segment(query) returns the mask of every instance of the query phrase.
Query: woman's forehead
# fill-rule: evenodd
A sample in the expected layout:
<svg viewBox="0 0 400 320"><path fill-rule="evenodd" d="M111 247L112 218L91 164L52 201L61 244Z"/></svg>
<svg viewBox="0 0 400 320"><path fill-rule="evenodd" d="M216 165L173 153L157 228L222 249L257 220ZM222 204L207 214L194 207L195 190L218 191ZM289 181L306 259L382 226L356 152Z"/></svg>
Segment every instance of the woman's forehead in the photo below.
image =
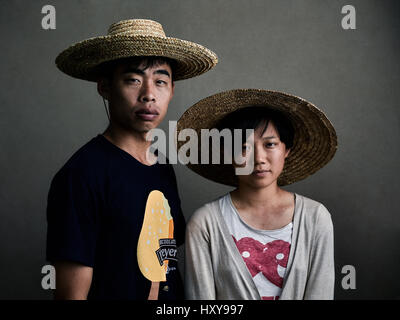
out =
<svg viewBox="0 0 400 320"><path fill-rule="evenodd" d="M256 140L258 139L275 138L279 138L279 133L275 125L271 119L268 123L268 125L266 121L261 122L257 128L255 130L255 134Z"/></svg>

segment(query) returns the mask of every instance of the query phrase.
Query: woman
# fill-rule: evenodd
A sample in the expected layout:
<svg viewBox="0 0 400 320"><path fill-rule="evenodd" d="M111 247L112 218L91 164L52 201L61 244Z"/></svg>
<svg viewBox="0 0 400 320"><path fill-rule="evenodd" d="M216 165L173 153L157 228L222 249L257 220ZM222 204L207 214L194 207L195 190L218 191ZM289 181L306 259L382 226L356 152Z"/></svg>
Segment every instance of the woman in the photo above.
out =
<svg viewBox="0 0 400 320"><path fill-rule="evenodd" d="M191 127L198 131L202 129L254 129L254 134L244 141L242 155L246 162L240 166L248 165L254 155L253 171L247 175L234 175L239 165L188 165L192 170L211 180L236 187L233 191L199 208L192 216L187 226L185 260L185 290L187 299L333 299L334 289L334 271L333 228L330 214L322 204L295 193L288 192L280 187L303 179L314 173L330 161L336 151L337 143L335 130L324 114L310 103L300 98L279 92L251 89L226 91L202 100L187 111L178 122L178 131Z"/></svg>

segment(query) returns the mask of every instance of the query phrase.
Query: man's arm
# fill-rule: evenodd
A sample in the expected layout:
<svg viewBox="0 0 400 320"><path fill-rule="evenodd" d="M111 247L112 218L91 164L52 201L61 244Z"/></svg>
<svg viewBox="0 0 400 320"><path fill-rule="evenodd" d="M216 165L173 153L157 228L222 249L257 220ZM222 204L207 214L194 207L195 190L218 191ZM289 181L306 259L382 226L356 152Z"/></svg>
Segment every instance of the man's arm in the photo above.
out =
<svg viewBox="0 0 400 320"><path fill-rule="evenodd" d="M73 262L63 261L59 261L54 263L56 271L56 282L55 299L60 300L86 300L91 285L93 272L93 268L77 263Z"/></svg>

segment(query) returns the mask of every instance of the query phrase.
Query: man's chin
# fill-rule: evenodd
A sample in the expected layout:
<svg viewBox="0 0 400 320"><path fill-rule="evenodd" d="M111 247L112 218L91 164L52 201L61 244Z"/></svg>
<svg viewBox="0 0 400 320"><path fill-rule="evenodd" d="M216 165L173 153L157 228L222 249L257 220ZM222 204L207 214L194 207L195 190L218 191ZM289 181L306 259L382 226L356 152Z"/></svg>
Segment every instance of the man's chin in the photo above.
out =
<svg viewBox="0 0 400 320"><path fill-rule="evenodd" d="M155 124L151 123L147 124L145 124L140 126L136 126L132 128L132 131L136 132L134 133L139 133L144 135L148 134L151 130L156 128L157 126Z"/></svg>

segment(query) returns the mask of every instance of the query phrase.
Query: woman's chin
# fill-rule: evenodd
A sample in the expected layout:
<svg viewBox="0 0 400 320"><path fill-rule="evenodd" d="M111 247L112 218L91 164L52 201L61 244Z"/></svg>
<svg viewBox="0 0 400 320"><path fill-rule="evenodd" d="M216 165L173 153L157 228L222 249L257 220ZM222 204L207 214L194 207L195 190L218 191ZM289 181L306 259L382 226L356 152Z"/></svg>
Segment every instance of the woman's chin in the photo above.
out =
<svg viewBox="0 0 400 320"><path fill-rule="evenodd" d="M239 178L239 186L244 185L251 188L256 189L260 189L267 188L273 185L277 185L277 180L275 179L269 179L265 178L263 179L248 177L250 178L242 179Z"/></svg>

